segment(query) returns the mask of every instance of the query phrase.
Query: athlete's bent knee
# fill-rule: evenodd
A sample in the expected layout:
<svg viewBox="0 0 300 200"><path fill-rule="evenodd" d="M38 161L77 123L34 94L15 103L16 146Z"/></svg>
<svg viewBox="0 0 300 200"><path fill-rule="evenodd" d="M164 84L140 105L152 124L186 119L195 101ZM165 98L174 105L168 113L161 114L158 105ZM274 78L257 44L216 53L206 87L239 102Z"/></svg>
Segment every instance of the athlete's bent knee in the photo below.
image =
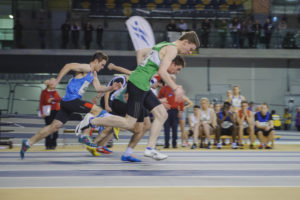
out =
<svg viewBox="0 0 300 200"><path fill-rule="evenodd" d="M57 121L53 121L50 126L51 126L51 129L55 132L56 132L62 127L62 123Z"/></svg>

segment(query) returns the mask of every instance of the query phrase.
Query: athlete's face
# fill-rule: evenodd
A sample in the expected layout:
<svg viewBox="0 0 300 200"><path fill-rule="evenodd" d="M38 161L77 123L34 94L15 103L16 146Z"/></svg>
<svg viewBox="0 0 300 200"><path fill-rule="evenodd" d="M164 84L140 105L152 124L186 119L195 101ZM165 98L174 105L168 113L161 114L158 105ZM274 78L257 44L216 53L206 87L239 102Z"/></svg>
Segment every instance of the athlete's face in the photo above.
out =
<svg viewBox="0 0 300 200"><path fill-rule="evenodd" d="M234 87L233 90L234 95L239 95L240 91L239 87Z"/></svg>
<svg viewBox="0 0 300 200"><path fill-rule="evenodd" d="M227 93L227 97L231 97L232 95L232 90L228 90Z"/></svg>
<svg viewBox="0 0 300 200"><path fill-rule="evenodd" d="M248 110L248 103L242 103L241 106L242 110Z"/></svg>
<svg viewBox="0 0 300 200"><path fill-rule="evenodd" d="M203 100L199 103L201 104L201 108L203 109L207 109L209 106L209 102L207 100Z"/></svg>
<svg viewBox="0 0 300 200"><path fill-rule="evenodd" d="M103 59L104 60L100 61L96 60L96 63L95 70L98 72L103 69L107 62L107 61Z"/></svg>
<svg viewBox="0 0 300 200"><path fill-rule="evenodd" d="M183 67L180 65L175 65L175 64L173 61L172 63L169 67L167 71L168 71L169 74L177 74L175 75L179 74L179 73Z"/></svg>
<svg viewBox="0 0 300 200"><path fill-rule="evenodd" d="M220 104L215 104L215 109L214 107L215 111L215 112L219 112L221 108Z"/></svg>
<svg viewBox="0 0 300 200"><path fill-rule="evenodd" d="M230 106L229 106L225 104L223 107L224 111L228 112L230 110Z"/></svg>
<svg viewBox="0 0 300 200"><path fill-rule="evenodd" d="M182 54L187 55L192 54L192 52L196 49L196 45L192 43L189 43L188 40L183 40L181 48L179 49L179 53Z"/></svg>

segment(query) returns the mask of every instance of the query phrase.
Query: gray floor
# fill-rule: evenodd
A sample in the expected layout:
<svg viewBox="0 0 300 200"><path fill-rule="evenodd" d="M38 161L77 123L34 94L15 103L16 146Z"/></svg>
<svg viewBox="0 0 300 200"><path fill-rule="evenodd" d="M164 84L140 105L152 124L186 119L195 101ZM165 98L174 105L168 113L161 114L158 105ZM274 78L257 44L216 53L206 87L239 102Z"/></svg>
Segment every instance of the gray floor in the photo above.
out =
<svg viewBox="0 0 300 200"><path fill-rule="evenodd" d="M300 186L300 156L299 152L253 151L226 151L222 152L202 151L193 152L189 151L172 151L166 152L169 156L168 160L160 161L155 161L149 158L143 157L141 152L136 153L136 156L142 159L143 163L121 163L120 158L121 152L116 152L111 155L106 155L98 157L93 157L87 152L27 152L25 160L20 160L17 152L0 152L0 188L44 187L129 187L136 186L140 187L157 186L205 186L209 187L226 186Z"/></svg>
<svg viewBox="0 0 300 200"><path fill-rule="evenodd" d="M25 160L20 160L18 152L5 152L0 150L0 188L46 187L142 187L177 186L181 187L198 186L204 187L233 186L276 186L280 187L291 186L300 186L300 152L282 152L274 150L270 151L212 151L165 151L169 156L168 160L161 161L157 161L144 157L141 151L134 154L144 162L140 163L124 163L120 160L121 152L115 152L110 155L105 155L98 157L93 157L87 152L61 152L57 151L49 152L27 152ZM44 123L42 119L24 117L26 118L5 118L1 121L10 124L5 126L1 126L2 129L13 129L13 132L3 134L2 136L14 136L14 141L15 145L19 145L22 138L27 138L32 136ZM276 141L277 144L300 144L300 133L293 131L281 131L276 133L281 136L281 139ZM59 145L68 144L78 144L74 134L60 134ZM120 140L114 144L128 143L131 133L123 131L120 135ZM77 122L68 122L65 127L73 129ZM142 139L141 143L146 143L147 137ZM163 133L161 133L160 142L163 142ZM38 145L43 145L43 140Z"/></svg>

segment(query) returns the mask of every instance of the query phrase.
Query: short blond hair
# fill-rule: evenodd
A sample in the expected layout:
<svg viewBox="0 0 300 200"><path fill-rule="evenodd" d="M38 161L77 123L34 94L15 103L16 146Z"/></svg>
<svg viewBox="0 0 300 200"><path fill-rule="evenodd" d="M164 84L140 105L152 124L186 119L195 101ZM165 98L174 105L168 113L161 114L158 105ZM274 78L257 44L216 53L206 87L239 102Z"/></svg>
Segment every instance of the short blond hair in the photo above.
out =
<svg viewBox="0 0 300 200"><path fill-rule="evenodd" d="M204 97L200 99L200 102L205 101L209 103L210 103L209 99L205 97Z"/></svg>
<svg viewBox="0 0 300 200"><path fill-rule="evenodd" d="M186 40L190 43L191 43L195 44L198 49L200 46L200 42L196 32L194 31L188 31L190 32L186 32L180 36L179 40Z"/></svg>

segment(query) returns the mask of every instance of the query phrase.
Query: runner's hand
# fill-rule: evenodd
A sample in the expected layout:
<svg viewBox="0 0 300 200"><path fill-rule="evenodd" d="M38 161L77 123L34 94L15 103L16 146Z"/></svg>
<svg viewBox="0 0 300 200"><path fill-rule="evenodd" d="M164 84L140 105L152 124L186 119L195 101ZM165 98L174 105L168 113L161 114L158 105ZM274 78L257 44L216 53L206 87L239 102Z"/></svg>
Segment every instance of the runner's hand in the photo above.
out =
<svg viewBox="0 0 300 200"><path fill-rule="evenodd" d="M111 62L108 66L108 68L110 71L114 69L115 65L112 63Z"/></svg>
<svg viewBox="0 0 300 200"><path fill-rule="evenodd" d="M122 86L122 84L118 82L114 82L112 86L113 90L117 90L121 88Z"/></svg>

